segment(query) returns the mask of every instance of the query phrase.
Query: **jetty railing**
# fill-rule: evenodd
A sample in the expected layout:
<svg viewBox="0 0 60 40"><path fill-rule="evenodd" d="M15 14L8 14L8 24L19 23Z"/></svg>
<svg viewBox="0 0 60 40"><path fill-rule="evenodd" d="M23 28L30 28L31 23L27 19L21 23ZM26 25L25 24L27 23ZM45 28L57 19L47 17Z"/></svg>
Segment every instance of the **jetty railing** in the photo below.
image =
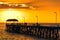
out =
<svg viewBox="0 0 60 40"><path fill-rule="evenodd" d="M49 26L49 27L48 26L33 25L33 26L30 25L30 26L26 24L24 24L25 25L17 24L17 25L6 25L8 28L7 29L8 29L8 31L10 31L10 32L18 32L22 34L26 34L26 35L34 36L39 38L52 39L54 40L54 39L59 39L60 38L60 34L59 33L60 32L60 27L59 26L55 27L55 26ZM9 28L9 29L8 29Z"/></svg>

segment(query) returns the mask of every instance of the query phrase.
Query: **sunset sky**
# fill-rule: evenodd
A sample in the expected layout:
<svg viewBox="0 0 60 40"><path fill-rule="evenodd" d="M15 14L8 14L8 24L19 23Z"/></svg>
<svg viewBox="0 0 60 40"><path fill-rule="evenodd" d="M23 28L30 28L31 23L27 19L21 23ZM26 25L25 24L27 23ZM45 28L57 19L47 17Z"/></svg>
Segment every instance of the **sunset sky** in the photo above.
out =
<svg viewBox="0 0 60 40"><path fill-rule="evenodd" d="M41 23L56 23L56 14L57 12L57 22L60 23L60 0L12 0L14 1L10 0L0 0L1 2L5 2L16 3L29 3L29 5L30 5L36 8L37 9L31 10L33 9L28 10L30 9L25 10L27 9L0 9L0 22L4 22L8 19L11 18L9 19L14 18L15 18L19 20L19 22L24 22L24 18L22 17L25 17L25 22L37 22L37 20L36 16L38 16L38 22ZM55 11L56 13L54 13Z"/></svg>

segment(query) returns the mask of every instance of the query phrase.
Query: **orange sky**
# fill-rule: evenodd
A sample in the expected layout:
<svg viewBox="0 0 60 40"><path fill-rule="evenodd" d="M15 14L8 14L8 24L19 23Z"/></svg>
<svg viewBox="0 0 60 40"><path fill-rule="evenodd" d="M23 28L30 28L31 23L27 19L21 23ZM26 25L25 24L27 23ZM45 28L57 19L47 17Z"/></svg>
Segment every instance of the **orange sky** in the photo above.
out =
<svg viewBox="0 0 60 40"><path fill-rule="evenodd" d="M45 23L56 23L56 14L53 12L57 12L57 20L59 24L60 22L60 0L17 0L19 1L15 0L11 1L12 0L0 0L1 1L5 1L13 3L30 3L31 1L31 4L28 4L35 7L39 10L25 10L15 9L21 13L18 15L15 17L12 18L17 18L17 17L18 16L18 17L19 22L23 22L24 20L22 16L26 17L25 18L25 21L28 22L37 22L37 20L35 16L38 16L38 22ZM0 14L1 18L1 20L0 21L5 22L7 20L5 19L9 19L3 16L8 16L6 15L2 15L6 13L3 12L2 14L2 11L6 11L4 10L3 9ZM0 8L0 10L1 10L1 9ZM10 19L10 16L9 17ZM3 19L4 19L4 20L3 21Z"/></svg>
<svg viewBox="0 0 60 40"><path fill-rule="evenodd" d="M37 20L36 16L38 16L38 22L45 23L55 23L56 21L56 14L54 12L56 11L51 10L53 11L49 10L27 10L15 9L10 9L12 10L4 9L6 10L3 9L0 13L0 18L1 20L0 21L3 22L4 22L8 19L15 18L19 20L19 22L24 22L24 18L22 17L25 17L25 22L37 22ZM57 12L57 16L58 14L57 20L60 24L60 13L59 15L60 12L58 10Z"/></svg>
<svg viewBox="0 0 60 40"><path fill-rule="evenodd" d="M0 0L1 1L6 2L17 3L25 3L30 2L35 0Z"/></svg>

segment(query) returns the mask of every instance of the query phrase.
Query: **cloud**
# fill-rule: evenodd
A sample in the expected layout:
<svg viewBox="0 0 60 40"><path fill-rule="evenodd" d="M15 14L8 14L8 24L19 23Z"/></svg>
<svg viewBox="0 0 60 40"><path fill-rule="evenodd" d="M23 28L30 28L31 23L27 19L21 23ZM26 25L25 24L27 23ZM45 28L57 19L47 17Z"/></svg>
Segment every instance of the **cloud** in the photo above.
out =
<svg viewBox="0 0 60 40"><path fill-rule="evenodd" d="M56 8L60 8L60 0L12 0L14 1L10 0L0 0L1 1L5 1L15 3L32 3L28 5L30 5L38 8L39 9L49 9Z"/></svg>
<svg viewBox="0 0 60 40"><path fill-rule="evenodd" d="M59 7L60 9L60 0L35 0L33 4L31 5L35 6L39 6L41 9L41 7L44 8L58 8Z"/></svg>

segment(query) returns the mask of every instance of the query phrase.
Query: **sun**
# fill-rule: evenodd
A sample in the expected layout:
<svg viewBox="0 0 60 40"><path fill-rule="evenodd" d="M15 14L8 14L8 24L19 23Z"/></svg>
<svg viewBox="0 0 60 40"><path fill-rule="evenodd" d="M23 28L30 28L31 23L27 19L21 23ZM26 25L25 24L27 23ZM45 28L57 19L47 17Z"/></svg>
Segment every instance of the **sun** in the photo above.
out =
<svg viewBox="0 0 60 40"><path fill-rule="evenodd" d="M1 19L2 17L2 21L6 21L8 19L21 19L18 17L22 17L22 12L18 11L14 9L9 9L2 12L2 14Z"/></svg>

